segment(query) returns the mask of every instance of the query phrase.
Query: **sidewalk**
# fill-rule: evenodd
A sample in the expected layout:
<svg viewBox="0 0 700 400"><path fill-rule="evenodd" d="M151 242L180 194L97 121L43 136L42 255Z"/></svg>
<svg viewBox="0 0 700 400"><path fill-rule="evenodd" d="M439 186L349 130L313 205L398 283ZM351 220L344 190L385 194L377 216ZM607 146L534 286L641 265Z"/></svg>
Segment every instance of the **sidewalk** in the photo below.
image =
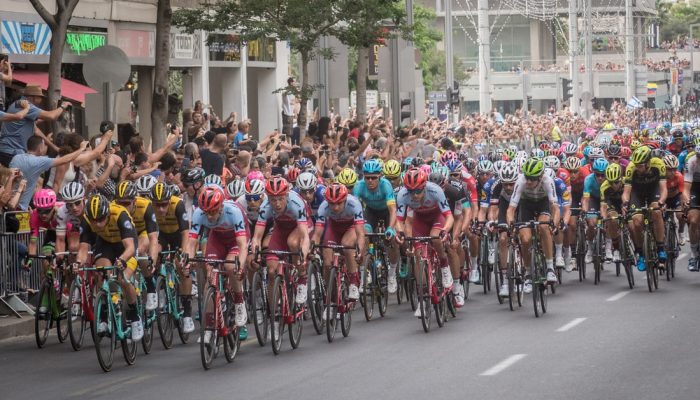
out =
<svg viewBox="0 0 700 400"><path fill-rule="evenodd" d="M0 340L4 340L10 338L18 336L23 336L33 334L34 330L34 320L33 316L23 314L22 318L17 318L14 316L10 316L0 315Z"/></svg>

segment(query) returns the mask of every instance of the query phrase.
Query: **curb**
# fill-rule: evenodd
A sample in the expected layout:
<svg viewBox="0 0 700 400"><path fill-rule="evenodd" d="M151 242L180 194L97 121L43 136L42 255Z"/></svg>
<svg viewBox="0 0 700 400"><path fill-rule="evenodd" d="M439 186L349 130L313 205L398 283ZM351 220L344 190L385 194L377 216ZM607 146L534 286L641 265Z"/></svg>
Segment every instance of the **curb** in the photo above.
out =
<svg viewBox="0 0 700 400"><path fill-rule="evenodd" d="M34 319L32 318L24 317L20 319L17 319L13 317L7 317L12 318L18 322L4 324L0 325L0 341L3 340L19 336L24 336L33 334L34 330Z"/></svg>

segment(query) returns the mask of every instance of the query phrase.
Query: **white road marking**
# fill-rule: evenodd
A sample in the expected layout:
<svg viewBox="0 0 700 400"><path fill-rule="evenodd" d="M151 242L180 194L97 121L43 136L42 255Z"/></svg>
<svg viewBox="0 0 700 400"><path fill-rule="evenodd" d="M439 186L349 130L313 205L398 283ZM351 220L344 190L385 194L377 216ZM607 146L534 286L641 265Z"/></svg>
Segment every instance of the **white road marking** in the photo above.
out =
<svg viewBox="0 0 700 400"><path fill-rule="evenodd" d="M624 292L620 292L606 299L608 302L616 301L622 298L628 294L632 292L630 291L622 291Z"/></svg>
<svg viewBox="0 0 700 400"><path fill-rule="evenodd" d="M570 322L556 330L556 332L565 332L585 321L587 318L582 317L580 318L576 318Z"/></svg>
<svg viewBox="0 0 700 400"><path fill-rule="evenodd" d="M501 372L514 364L524 358L527 354L515 354L497 364L479 375L484 376L492 376L497 374Z"/></svg>

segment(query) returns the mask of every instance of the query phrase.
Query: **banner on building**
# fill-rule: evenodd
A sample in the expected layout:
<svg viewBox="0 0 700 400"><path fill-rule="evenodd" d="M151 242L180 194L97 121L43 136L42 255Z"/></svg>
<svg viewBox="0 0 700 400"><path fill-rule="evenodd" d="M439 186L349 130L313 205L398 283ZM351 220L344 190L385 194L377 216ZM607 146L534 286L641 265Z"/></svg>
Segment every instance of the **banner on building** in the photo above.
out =
<svg viewBox="0 0 700 400"><path fill-rule="evenodd" d="M171 52L172 58L179 59L192 59L194 56L195 39L194 35L188 34L171 34Z"/></svg>
<svg viewBox="0 0 700 400"><path fill-rule="evenodd" d="M155 39L155 32L151 31L119 29L117 35L117 41L116 45L123 50L128 57L141 58L155 58L155 49L154 45Z"/></svg>
<svg viewBox="0 0 700 400"><path fill-rule="evenodd" d="M6 20L2 22L2 32L1 34L3 51L13 54L49 55L50 51L51 30L48 25L41 23L30 23L15 21L8 21Z"/></svg>

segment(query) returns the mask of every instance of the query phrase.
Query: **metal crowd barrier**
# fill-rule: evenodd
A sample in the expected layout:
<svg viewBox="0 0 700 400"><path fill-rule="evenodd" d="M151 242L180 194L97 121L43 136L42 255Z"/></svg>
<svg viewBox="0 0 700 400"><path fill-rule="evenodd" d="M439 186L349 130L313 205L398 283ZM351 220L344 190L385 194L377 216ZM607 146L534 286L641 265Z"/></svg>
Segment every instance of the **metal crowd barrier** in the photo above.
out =
<svg viewBox="0 0 700 400"><path fill-rule="evenodd" d="M19 312L26 312L33 315L33 310L27 305L29 294L37 291L40 287L40 263L34 262L30 270L27 270L21 266L27 261L24 260L27 255L31 236L29 222L29 212L23 211L9 211L2 214L0 222L0 313L9 313L21 318ZM20 224L17 232L8 232L6 221L8 217L14 215ZM44 242L45 231L41 230L38 237L37 249L40 250Z"/></svg>

